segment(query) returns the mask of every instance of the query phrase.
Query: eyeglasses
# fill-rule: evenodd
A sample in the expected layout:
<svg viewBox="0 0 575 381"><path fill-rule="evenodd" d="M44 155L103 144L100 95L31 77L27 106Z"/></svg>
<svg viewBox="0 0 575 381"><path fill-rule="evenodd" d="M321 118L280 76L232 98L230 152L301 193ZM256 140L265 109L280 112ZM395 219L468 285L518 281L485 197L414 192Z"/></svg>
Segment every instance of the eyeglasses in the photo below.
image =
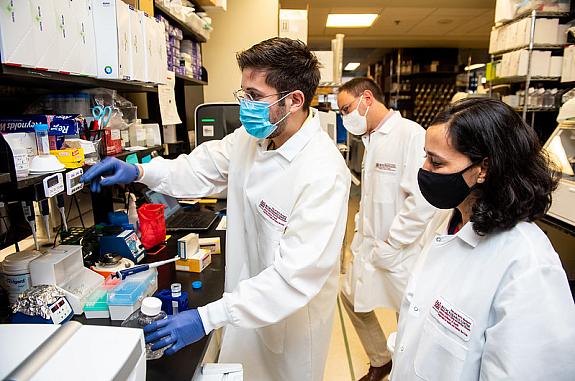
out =
<svg viewBox="0 0 575 381"><path fill-rule="evenodd" d="M354 102L360 98L355 98L354 100L343 106L339 109L341 115L346 115L349 113L349 109Z"/></svg>
<svg viewBox="0 0 575 381"><path fill-rule="evenodd" d="M242 89L241 89L234 91L233 94L235 98L238 102L240 102L244 100L253 101L258 101L272 96L276 96L286 94L291 92L289 91L283 91L278 93L260 96L256 95L254 95Z"/></svg>

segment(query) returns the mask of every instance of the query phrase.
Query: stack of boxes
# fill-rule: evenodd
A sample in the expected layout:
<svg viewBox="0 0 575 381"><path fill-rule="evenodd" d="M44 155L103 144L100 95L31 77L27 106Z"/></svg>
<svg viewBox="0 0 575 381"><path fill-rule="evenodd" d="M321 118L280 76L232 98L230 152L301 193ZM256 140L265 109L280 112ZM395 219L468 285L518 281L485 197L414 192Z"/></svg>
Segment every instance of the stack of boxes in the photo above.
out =
<svg viewBox="0 0 575 381"><path fill-rule="evenodd" d="M181 43L180 53L182 62L185 70L185 75L192 77L195 79L201 80L202 76L202 66L201 47L200 43L194 41L188 40L183 40Z"/></svg>
<svg viewBox="0 0 575 381"><path fill-rule="evenodd" d="M168 20L162 16L158 16L159 21L164 24L165 36L167 52L167 64L168 70L173 71L178 74L196 79L201 80L202 69L201 44L197 42L189 40L183 40L183 34L182 30L170 24Z"/></svg>

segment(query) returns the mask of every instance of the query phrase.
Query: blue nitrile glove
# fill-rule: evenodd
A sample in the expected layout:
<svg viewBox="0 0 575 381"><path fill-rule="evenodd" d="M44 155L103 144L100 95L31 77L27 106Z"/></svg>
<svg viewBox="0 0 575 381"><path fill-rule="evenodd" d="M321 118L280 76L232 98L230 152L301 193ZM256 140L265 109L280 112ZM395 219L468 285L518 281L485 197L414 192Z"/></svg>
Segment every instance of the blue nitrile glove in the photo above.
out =
<svg viewBox="0 0 575 381"><path fill-rule="evenodd" d="M146 343L153 343L151 349L156 350L174 344L163 353L171 355L188 345L198 341L205 336L204 327L197 309L187 310L174 316L170 316L166 319L160 320L152 323L144 327L145 339Z"/></svg>
<svg viewBox="0 0 575 381"><path fill-rule="evenodd" d="M116 184L128 184L136 180L139 175L139 170L137 166L120 160L115 158L107 158L93 166L81 177L81 181L84 183L92 182L90 187L92 192L100 192L102 186L108 186ZM103 178L102 176L107 176Z"/></svg>

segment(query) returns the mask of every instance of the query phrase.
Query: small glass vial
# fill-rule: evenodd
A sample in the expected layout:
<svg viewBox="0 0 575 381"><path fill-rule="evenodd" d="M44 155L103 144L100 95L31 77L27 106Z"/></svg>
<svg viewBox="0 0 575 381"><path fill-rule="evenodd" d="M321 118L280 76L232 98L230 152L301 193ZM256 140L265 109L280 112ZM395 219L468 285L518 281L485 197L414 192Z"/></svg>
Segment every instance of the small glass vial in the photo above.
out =
<svg viewBox="0 0 575 381"><path fill-rule="evenodd" d="M175 283L171 285L172 307L172 315L174 316L178 314L179 310L179 299L181 295L181 284L179 283Z"/></svg>
<svg viewBox="0 0 575 381"><path fill-rule="evenodd" d="M37 145L38 155L50 155L50 149L48 133L48 124L36 124L34 127L35 131L36 143Z"/></svg>

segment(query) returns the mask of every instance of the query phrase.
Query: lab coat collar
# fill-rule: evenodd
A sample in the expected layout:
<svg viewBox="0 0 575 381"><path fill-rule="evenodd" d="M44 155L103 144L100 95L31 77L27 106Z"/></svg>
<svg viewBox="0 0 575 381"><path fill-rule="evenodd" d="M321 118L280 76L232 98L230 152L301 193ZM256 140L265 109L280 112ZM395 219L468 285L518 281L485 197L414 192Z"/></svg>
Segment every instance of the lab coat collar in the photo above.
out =
<svg viewBox="0 0 575 381"><path fill-rule="evenodd" d="M308 116L301 128L279 148L274 151L272 151L284 157L287 161L291 162L295 157L307 144L311 140L312 136L320 130L319 114L315 109L311 108ZM261 140L265 148L270 140Z"/></svg>
<svg viewBox="0 0 575 381"><path fill-rule="evenodd" d="M443 240L438 240L438 242L444 242L452 240L446 238L448 237L460 239L470 246L474 248L477 246L482 238L482 236L478 235L473 229L473 223L470 221L465 224L456 234L452 236L448 236L447 233L449 222L452 216L452 213L447 213L444 221L438 226L436 230L436 234L447 239Z"/></svg>
<svg viewBox="0 0 575 381"><path fill-rule="evenodd" d="M388 114L384 117L376 129L370 134L365 134L362 136L362 140L365 146L367 147L369 143L371 136L377 134L381 133L382 134L386 134L390 133L393 128L402 118L400 113L392 109L390 109Z"/></svg>

